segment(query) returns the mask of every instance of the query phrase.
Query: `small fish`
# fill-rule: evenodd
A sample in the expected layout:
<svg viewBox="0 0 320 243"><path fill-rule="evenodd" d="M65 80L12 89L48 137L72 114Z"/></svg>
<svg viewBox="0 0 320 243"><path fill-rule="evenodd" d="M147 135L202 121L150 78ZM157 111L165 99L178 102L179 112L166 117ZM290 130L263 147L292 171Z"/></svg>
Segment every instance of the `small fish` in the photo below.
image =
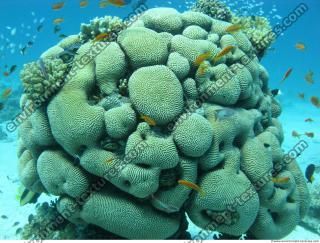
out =
<svg viewBox="0 0 320 243"><path fill-rule="evenodd" d="M292 136L296 138L300 138L301 134L300 135L297 131L293 130L295 131L292 131Z"/></svg>
<svg viewBox="0 0 320 243"><path fill-rule="evenodd" d="M61 27L59 25L55 25L54 28L54 34L59 33L57 32L61 31Z"/></svg>
<svg viewBox="0 0 320 243"><path fill-rule="evenodd" d="M305 118L305 122L313 122L315 121L311 118L307 118L306 120Z"/></svg>
<svg viewBox="0 0 320 243"><path fill-rule="evenodd" d="M10 33L12 37L13 36L16 34L17 30L16 28L13 28Z"/></svg>
<svg viewBox="0 0 320 243"><path fill-rule="evenodd" d="M202 188L201 188L197 185L191 182L184 180L178 180L178 182L179 184L184 185L188 187L197 191L200 195L200 196L204 196L205 194L205 193Z"/></svg>
<svg viewBox="0 0 320 243"><path fill-rule="evenodd" d="M114 159L115 158L110 158L105 161L108 163L109 163L113 161Z"/></svg>
<svg viewBox="0 0 320 243"><path fill-rule="evenodd" d="M206 52L200 55L195 59L194 64L196 66L198 66L203 62L211 57L212 53L210 52Z"/></svg>
<svg viewBox="0 0 320 243"><path fill-rule="evenodd" d="M11 226L14 227L20 224L20 222L16 221L18 222L16 222Z"/></svg>
<svg viewBox="0 0 320 243"><path fill-rule="evenodd" d="M310 138L314 138L314 133L312 132L305 132L305 135Z"/></svg>
<svg viewBox="0 0 320 243"><path fill-rule="evenodd" d="M108 6L110 3L109 4L108 0L104 0L106 1L101 1L99 2L99 6L100 8L104 8Z"/></svg>
<svg viewBox="0 0 320 243"><path fill-rule="evenodd" d="M38 62L42 76L47 80L49 79L48 75L46 71L46 68L44 62L42 58L40 58Z"/></svg>
<svg viewBox="0 0 320 243"><path fill-rule="evenodd" d="M3 91L2 96L3 97L1 98L6 99L10 96L12 92L12 88L7 88Z"/></svg>
<svg viewBox="0 0 320 243"><path fill-rule="evenodd" d="M298 93L298 97L301 99L305 99L305 94L303 93Z"/></svg>
<svg viewBox="0 0 320 243"><path fill-rule="evenodd" d="M21 234L23 230L22 228L18 228L15 233L17 235Z"/></svg>
<svg viewBox="0 0 320 243"><path fill-rule="evenodd" d="M179 210L179 208L173 205L170 205L163 202L157 198L152 194L151 197L152 200L162 208L165 212L170 213L178 212Z"/></svg>
<svg viewBox="0 0 320 243"><path fill-rule="evenodd" d="M38 32L42 31L43 27L43 24L40 24L37 28L37 32Z"/></svg>
<svg viewBox="0 0 320 243"><path fill-rule="evenodd" d="M314 85L313 75L315 74L310 70L305 76L305 81L306 79L307 83L312 85L313 83Z"/></svg>
<svg viewBox="0 0 320 243"><path fill-rule="evenodd" d="M20 48L20 53L21 55L25 55L27 48L27 46L23 47L21 50Z"/></svg>
<svg viewBox="0 0 320 243"><path fill-rule="evenodd" d="M303 43L297 43L295 46L296 49L299 50L303 51L307 48L306 47Z"/></svg>
<svg viewBox="0 0 320 243"><path fill-rule="evenodd" d="M32 214L31 213L28 217L28 222L31 223L34 218L34 215Z"/></svg>
<svg viewBox="0 0 320 243"><path fill-rule="evenodd" d="M87 0L83 0L82 2L81 0L79 4L81 8L87 7L89 3L89 1Z"/></svg>
<svg viewBox="0 0 320 243"><path fill-rule="evenodd" d="M204 76L206 72L209 67L209 65L202 63L201 63L199 67L198 71L200 75L200 76Z"/></svg>
<svg viewBox="0 0 320 243"><path fill-rule="evenodd" d="M5 107L3 103L0 103L0 111L4 109L4 107Z"/></svg>
<svg viewBox="0 0 320 243"><path fill-rule="evenodd" d="M22 194L21 193L20 202L20 206L23 206L30 203L36 203L38 198L40 195L40 193L35 193L25 188Z"/></svg>
<svg viewBox="0 0 320 243"><path fill-rule="evenodd" d="M215 62L219 61L222 57L226 55L230 52L236 47L234 46L228 46L223 49L213 58L213 62Z"/></svg>
<svg viewBox="0 0 320 243"><path fill-rule="evenodd" d="M217 110L217 114L216 119L217 121L221 121L226 119L235 115L235 113L236 113L234 109L228 108L222 108L224 109Z"/></svg>
<svg viewBox="0 0 320 243"><path fill-rule="evenodd" d="M315 107L320 108L320 101L318 97L314 96L313 95L310 99L311 102Z"/></svg>
<svg viewBox="0 0 320 243"><path fill-rule="evenodd" d="M34 44L32 41L28 41L27 46L30 47Z"/></svg>
<svg viewBox="0 0 320 243"><path fill-rule="evenodd" d="M156 124L155 120L150 117L145 115L141 115L140 118L141 119L146 122L151 126L156 126Z"/></svg>
<svg viewBox="0 0 320 243"><path fill-rule="evenodd" d="M291 180L290 179L289 177L285 177L281 178L272 178L272 181L275 183L279 184L283 183L287 183Z"/></svg>
<svg viewBox="0 0 320 243"><path fill-rule="evenodd" d="M104 0L106 1L102 1L99 3L99 7L102 8L104 8L108 6L108 5L112 5L116 7L123 7L131 3L131 0Z"/></svg>
<svg viewBox="0 0 320 243"><path fill-rule="evenodd" d="M281 90L279 89L275 89L271 90L271 93L273 97L275 97L282 94Z"/></svg>
<svg viewBox="0 0 320 243"><path fill-rule="evenodd" d="M64 22L64 18L57 18L53 20L53 23L56 24L60 24Z"/></svg>
<svg viewBox="0 0 320 243"><path fill-rule="evenodd" d="M235 25L232 25L226 28L226 32L230 33L234 33L242 29L243 28L242 25L237 24L233 24Z"/></svg>
<svg viewBox="0 0 320 243"><path fill-rule="evenodd" d="M66 38L68 36L64 34L60 34L59 37L60 38Z"/></svg>
<svg viewBox="0 0 320 243"><path fill-rule="evenodd" d="M11 74L9 72L5 72L2 74L6 77L7 77Z"/></svg>
<svg viewBox="0 0 320 243"><path fill-rule="evenodd" d="M1 218L3 219L7 219L9 218L5 215L2 215Z"/></svg>
<svg viewBox="0 0 320 243"><path fill-rule="evenodd" d="M314 179L313 173L314 174L316 168L314 164L309 164L311 165L308 165L305 172L305 176L307 180L308 183L313 183Z"/></svg>
<svg viewBox="0 0 320 243"><path fill-rule="evenodd" d="M18 65L13 65L12 67L11 65L10 71L9 69L10 74L14 72L16 70L17 66Z"/></svg>
<svg viewBox="0 0 320 243"><path fill-rule="evenodd" d="M93 41L94 42L102 41L109 37L109 34L107 33L101 33L95 37Z"/></svg>
<svg viewBox="0 0 320 243"><path fill-rule="evenodd" d="M283 82L289 77L293 70L292 68L289 68L286 72L282 80L281 79L281 84Z"/></svg>
<svg viewBox="0 0 320 243"><path fill-rule="evenodd" d="M63 2L60 2L53 4L52 7L53 10L59 10L64 7L65 3Z"/></svg>

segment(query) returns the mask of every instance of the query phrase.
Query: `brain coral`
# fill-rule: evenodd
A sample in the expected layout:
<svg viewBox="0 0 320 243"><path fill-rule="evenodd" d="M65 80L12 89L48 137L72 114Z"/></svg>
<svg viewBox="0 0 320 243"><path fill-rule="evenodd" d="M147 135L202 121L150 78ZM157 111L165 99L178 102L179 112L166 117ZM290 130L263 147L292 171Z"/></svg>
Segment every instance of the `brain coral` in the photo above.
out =
<svg viewBox="0 0 320 243"><path fill-rule="evenodd" d="M90 41L98 32L109 31L109 27L96 20L92 22L92 29L82 26L82 41L68 71L68 80L58 92L22 124L19 133L19 175L25 187L35 192L47 192L60 197L56 207L65 218L76 224L86 223L93 224L120 237L132 239L161 239L185 237L186 213L193 223L204 229L216 230L231 237L236 237L247 232L254 238L282 238L293 230L308 209L309 194L302 174L295 161L286 159L281 148L283 137L282 127L277 118L281 112L280 104L270 95L267 71L260 63L246 34L242 32L230 34L225 30L231 23L212 18L202 13L189 11L182 13L166 8L154 8L139 16L139 25L130 27L122 31L112 43ZM35 78L27 92L31 89L38 95L46 92L47 83L40 77L39 69L34 62L21 74L27 84L28 77ZM43 56L48 57L61 52L67 46L78 43L79 38L74 36L47 51ZM200 193L181 183L181 181L197 184L201 189ZM231 52L217 59L218 53L232 44ZM61 68L52 68L52 77L59 81ZM23 95L21 103L22 109L33 97ZM278 178L289 177L286 183L275 183L272 177ZM86 65L77 69L79 62L86 59ZM199 63L195 62L204 53L206 57Z"/></svg>

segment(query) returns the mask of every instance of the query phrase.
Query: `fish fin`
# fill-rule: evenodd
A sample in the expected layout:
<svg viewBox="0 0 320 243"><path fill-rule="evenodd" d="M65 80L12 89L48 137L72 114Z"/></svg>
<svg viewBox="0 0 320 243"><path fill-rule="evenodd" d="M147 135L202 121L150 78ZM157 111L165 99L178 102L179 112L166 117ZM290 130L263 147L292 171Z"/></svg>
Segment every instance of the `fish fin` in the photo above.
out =
<svg viewBox="0 0 320 243"><path fill-rule="evenodd" d="M314 176L311 176L311 180L310 178L311 183L313 183L315 179Z"/></svg>
<svg viewBox="0 0 320 243"><path fill-rule="evenodd" d="M20 198L20 206L23 206L30 203L36 203L38 198L40 195L40 193L36 193L29 190L30 189L25 188Z"/></svg>

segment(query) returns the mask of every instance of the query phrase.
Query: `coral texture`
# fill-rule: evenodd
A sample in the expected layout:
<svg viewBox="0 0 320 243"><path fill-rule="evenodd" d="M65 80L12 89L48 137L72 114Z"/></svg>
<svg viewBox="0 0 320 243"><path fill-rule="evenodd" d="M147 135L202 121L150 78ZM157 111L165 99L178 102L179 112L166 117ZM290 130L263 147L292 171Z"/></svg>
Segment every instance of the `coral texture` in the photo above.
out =
<svg viewBox="0 0 320 243"><path fill-rule="evenodd" d="M267 18L260 16L239 16L233 15L231 21L232 23L241 25L242 26L242 30L247 36L251 42L254 48L256 54L260 59L265 53L265 52L268 48L275 40L275 35L271 34L273 30Z"/></svg>
<svg viewBox="0 0 320 243"><path fill-rule="evenodd" d="M226 30L232 23L221 21L199 12L190 11L181 13L169 8L157 8L146 11L139 19L139 26L132 26L122 31L113 43L88 41L80 45L72 61L71 74L81 59L86 58L86 64L77 70L54 96L23 123L19 132L20 178L26 188L35 192L46 192L59 197L57 208L61 215L74 224L93 224L120 237L132 239L161 239L182 237L186 225L185 212L196 225L205 229L210 223L213 229L230 236L239 236L247 232L259 239L280 239L291 232L308 210L309 195L302 173L294 160L286 161L281 146L284 134L277 118L281 113L280 105L271 95L268 85L268 74L254 53L254 48L246 35L240 31L231 35ZM100 32L109 31L108 24L100 31L101 25L99 20L94 20L91 27L82 27L83 39L91 39ZM47 51L43 56L57 55L67 46L78 43L77 37L71 37L66 41ZM36 68L28 68L29 76L34 78L40 71ZM194 183L200 187L200 193L181 182ZM288 178L285 183L274 183L272 178ZM98 53L89 59L88 54L93 49ZM29 101L22 98L21 107L25 106ZM220 53L227 48L229 52L225 56ZM53 71L53 77L62 77ZM199 57L206 56L199 64ZM103 21L112 19L105 17Z"/></svg>
<svg viewBox="0 0 320 243"><path fill-rule="evenodd" d="M210 16L215 19L226 21L230 21L231 19L232 14L230 9L222 2L217 0L197 0L195 4L192 9L194 11L201 12Z"/></svg>

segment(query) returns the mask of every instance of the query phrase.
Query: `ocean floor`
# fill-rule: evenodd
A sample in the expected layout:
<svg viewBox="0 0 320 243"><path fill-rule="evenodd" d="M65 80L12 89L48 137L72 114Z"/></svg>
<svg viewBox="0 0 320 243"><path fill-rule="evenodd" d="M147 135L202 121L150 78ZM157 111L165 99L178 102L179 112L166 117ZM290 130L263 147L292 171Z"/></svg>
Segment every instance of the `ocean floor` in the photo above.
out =
<svg viewBox="0 0 320 243"><path fill-rule="evenodd" d="M17 239L16 232L22 226L27 223L29 215L35 212L34 205L27 205L21 208L16 198L17 189L19 186L19 181L17 173L18 162L16 154L17 140L17 133L9 134L8 139L0 141L0 201L1 205L0 210L0 216L4 215L9 218L0 218L0 239ZM303 137L309 146L301 155L298 160L303 172L308 164L312 163L320 165L319 156L320 132L320 120L316 120L320 111L310 105L305 104L287 103L280 118L284 129L285 139L283 146L284 151L290 151L300 139L291 137L292 129L301 132L315 132L315 138L311 139ZM284 238L284 240L304 240L319 239L320 235L309 231L298 225L291 234ZM200 229L191 223L188 230L193 236L197 235ZM42 195L37 202L42 202L51 200L48 196ZM316 121L313 123L305 123L303 120L310 117ZM211 239L218 234L212 233L206 239ZM315 178L319 182L319 174L315 174ZM17 226L13 227L14 222L20 222Z"/></svg>

